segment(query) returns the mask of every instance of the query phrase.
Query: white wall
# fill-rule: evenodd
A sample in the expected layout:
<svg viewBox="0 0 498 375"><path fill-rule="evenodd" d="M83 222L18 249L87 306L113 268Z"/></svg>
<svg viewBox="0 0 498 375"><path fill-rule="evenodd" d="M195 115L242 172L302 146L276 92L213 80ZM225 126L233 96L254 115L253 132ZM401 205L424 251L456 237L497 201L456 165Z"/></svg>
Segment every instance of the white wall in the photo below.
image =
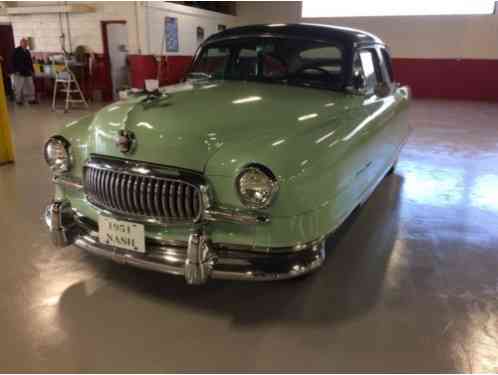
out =
<svg viewBox="0 0 498 375"><path fill-rule="evenodd" d="M205 39L214 33L218 32L217 28L219 24L223 24L229 27L237 24L237 17L226 15L219 13L170 3L154 2L144 3L144 14L145 46L146 54L164 54L161 48L163 42L165 17L178 17L179 51L176 53L168 52L169 55L193 55L199 44L197 40L196 30L198 26L204 28Z"/></svg>
<svg viewBox="0 0 498 375"><path fill-rule="evenodd" d="M256 23L276 23L307 22L347 26L365 30L378 35L391 47L394 57L411 58L459 58L482 59L498 59L498 15L454 16L421 16L385 17L301 19L301 2L237 2L238 23L242 25Z"/></svg>
<svg viewBox="0 0 498 375"><path fill-rule="evenodd" d="M204 28L206 38L217 31L217 24L224 24L229 27L241 24L291 22L309 22L341 25L363 29L377 34L389 44L395 57L420 58L459 58L498 59L498 15L464 16L431 16L306 19L301 19L301 2L256 2L237 2L237 17L170 3L158 2L84 2L96 6L97 13L71 14L69 16L73 49L82 43L98 54L103 52L100 20L127 20L130 53L160 54L163 37L165 16L178 17L180 55L193 55L198 45L196 34L197 25ZM44 14L38 15L0 16L0 22L12 22L16 44L20 38L26 36L34 36L36 51L49 52L60 52L59 39L61 32L58 14ZM18 6L33 6L37 3L17 2ZM63 15L63 32L67 35L66 19ZM45 6L56 2L44 2Z"/></svg>
<svg viewBox="0 0 498 375"><path fill-rule="evenodd" d="M236 17L225 15L218 13L170 3L156 2L104 2L78 2L82 4L88 4L96 6L96 12L69 14L71 42L73 49L79 45L84 45L90 48L94 53L103 53L103 48L101 30L101 21L123 20L127 22L128 30L128 49L131 54L160 54L163 37L165 16L178 17L179 39L179 52L173 54L186 55L193 55L198 45L195 29L199 26L205 29L205 38L217 31L218 24L223 24L229 27L237 23ZM10 22L13 27L15 42L17 46L22 37L30 36L34 38L35 44L35 51L46 52L61 52L59 37L63 31L67 38L69 34L65 15L62 15L62 27L58 14L31 14L0 17L0 22ZM61 2L46 2L41 3L27 2L19 2L17 6L34 6L63 4ZM70 47L67 41L66 48Z"/></svg>
<svg viewBox="0 0 498 375"><path fill-rule="evenodd" d="M100 21L121 20L127 21L130 35L135 35L136 31L136 26L134 10L134 3L120 2L101 2L95 3L85 2L85 4L93 4L96 8L96 12L88 13L79 13L69 14L69 20L71 40L71 44L73 49L79 45L84 45L90 48L94 52L102 54L103 50ZM63 31L67 39L69 35L67 26L66 15L50 14L32 14L28 15L18 15L8 16L13 28L14 35L16 46L22 37L30 36L34 38L35 47L34 51L47 52L57 52L61 51L59 37ZM136 38L130 38L129 43L129 47L134 50L137 48ZM27 6L27 3L18 2L18 6ZM43 5L52 4L50 5L58 4L55 2L45 2ZM66 40L66 48L69 48L69 44ZM35 6L38 4L29 4L29 6Z"/></svg>

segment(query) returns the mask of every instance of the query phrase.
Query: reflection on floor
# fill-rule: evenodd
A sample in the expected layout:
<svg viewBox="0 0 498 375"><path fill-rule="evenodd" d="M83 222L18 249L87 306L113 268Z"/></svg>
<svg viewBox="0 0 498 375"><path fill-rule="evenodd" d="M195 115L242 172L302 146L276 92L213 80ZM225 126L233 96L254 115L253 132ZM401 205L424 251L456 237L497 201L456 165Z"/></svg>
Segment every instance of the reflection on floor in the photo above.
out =
<svg viewBox="0 0 498 375"><path fill-rule="evenodd" d="M385 179L365 206L354 215L328 243L328 259L321 271L302 280L265 284L212 282L202 287L189 287L179 278L123 267L85 254L77 249L55 250L40 219L42 209L53 194L48 171L41 157L42 144L60 125L81 116L82 112L74 111L67 115L50 112L47 106L11 108L17 153L17 164L0 168L0 232L2 255L0 270L1 299L0 308L4 346L0 353L0 371L45 371L111 370L262 371L280 370L287 371L498 371L498 104L437 101L416 101L411 109L412 136L403 151L396 173Z"/></svg>

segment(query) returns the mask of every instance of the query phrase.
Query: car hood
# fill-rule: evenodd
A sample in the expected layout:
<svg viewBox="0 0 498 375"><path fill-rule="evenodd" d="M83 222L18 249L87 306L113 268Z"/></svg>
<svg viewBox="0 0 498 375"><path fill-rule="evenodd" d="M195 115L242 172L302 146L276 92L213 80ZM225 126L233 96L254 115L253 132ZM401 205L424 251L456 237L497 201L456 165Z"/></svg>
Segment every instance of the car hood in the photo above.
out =
<svg viewBox="0 0 498 375"><path fill-rule="evenodd" d="M287 137L305 130L309 124L317 121L306 121L318 118L326 120L348 105L348 95L322 90L266 83L218 81L206 81L202 83L186 83L167 87L168 97L148 102L144 101L145 96L134 97L128 100L117 102L103 109L94 117L90 131L92 136L88 146L88 154L92 153L155 163L183 168L196 171L204 171L209 159L227 144L233 146L240 142L255 142L254 151L256 159L259 145L263 142L270 142L283 136ZM125 129L134 133L137 143L132 155L122 154L116 144L119 131Z"/></svg>

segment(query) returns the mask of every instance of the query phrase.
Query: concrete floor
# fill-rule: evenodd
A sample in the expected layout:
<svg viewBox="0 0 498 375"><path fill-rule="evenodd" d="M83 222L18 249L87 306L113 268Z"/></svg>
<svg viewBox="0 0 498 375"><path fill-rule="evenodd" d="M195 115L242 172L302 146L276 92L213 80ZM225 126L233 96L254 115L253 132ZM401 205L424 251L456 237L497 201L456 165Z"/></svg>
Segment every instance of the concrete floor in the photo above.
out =
<svg viewBox="0 0 498 375"><path fill-rule="evenodd" d="M438 101L416 101L411 109L412 136L403 151L396 173L386 178L365 206L342 227L338 235L328 241L328 259L320 272L301 280L260 284L232 282L212 282L202 287L187 286L181 278L123 267L73 249L54 250L40 216L53 191L41 153L43 141L62 124L80 116L83 112L53 113L45 105L12 109L18 163L0 168L0 232L2 255L0 266L0 322L3 339L0 354L0 370L5 371L169 371L366 371L375 372L498 371L498 104Z"/></svg>

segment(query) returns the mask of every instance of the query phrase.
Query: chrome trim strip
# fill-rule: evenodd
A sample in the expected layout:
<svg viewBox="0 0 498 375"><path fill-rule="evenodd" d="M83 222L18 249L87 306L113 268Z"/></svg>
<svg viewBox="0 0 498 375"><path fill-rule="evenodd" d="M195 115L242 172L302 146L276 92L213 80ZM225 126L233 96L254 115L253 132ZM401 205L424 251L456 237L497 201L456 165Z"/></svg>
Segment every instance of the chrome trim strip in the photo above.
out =
<svg viewBox="0 0 498 375"><path fill-rule="evenodd" d="M117 172L134 176L139 175L146 176L150 175L155 177L171 179L178 179L195 187L201 185L204 181L202 174L169 166L159 165L159 164L137 161L126 159L119 159L100 155L92 154L90 158L86 162L84 167L91 167L97 169L110 170Z"/></svg>
<svg viewBox="0 0 498 375"><path fill-rule="evenodd" d="M76 190L83 190L83 184L81 179L76 177L61 175L54 175L52 179L52 181L54 184Z"/></svg>
<svg viewBox="0 0 498 375"><path fill-rule="evenodd" d="M270 222L270 218L268 215L242 211L220 207L221 208L205 209L203 213L203 218L208 221L214 221L229 222L252 225L253 224L259 224L266 223Z"/></svg>

